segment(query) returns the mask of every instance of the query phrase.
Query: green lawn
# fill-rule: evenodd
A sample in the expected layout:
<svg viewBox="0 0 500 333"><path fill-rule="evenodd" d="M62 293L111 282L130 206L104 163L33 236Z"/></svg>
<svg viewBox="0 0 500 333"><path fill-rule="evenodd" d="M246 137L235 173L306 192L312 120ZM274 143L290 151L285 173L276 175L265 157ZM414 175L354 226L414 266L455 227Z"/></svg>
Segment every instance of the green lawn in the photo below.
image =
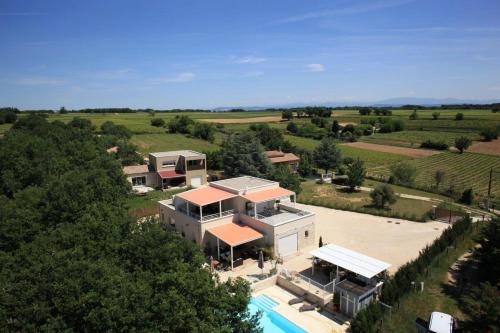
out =
<svg viewBox="0 0 500 333"><path fill-rule="evenodd" d="M171 198L175 194L185 191L187 189L179 189L181 190L164 191L153 191L149 192L144 195L140 196L133 194L130 195L127 201L128 210L130 215L136 217L140 217L153 215L157 213L158 201L159 201Z"/></svg>
<svg viewBox="0 0 500 333"><path fill-rule="evenodd" d="M3 134L9 130L12 126L12 124L0 124L0 135Z"/></svg>
<svg viewBox="0 0 500 333"><path fill-rule="evenodd" d="M165 133L163 134L142 134L134 135L131 140L132 143L138 146L140 152L145 153L163 151L177 150L188 149L202 152L211 151L218 149L218 146L203 140L187 137L181 134L171 134Z"/></svg>
<svg viewBox="0 0 500 333"><path fill-rule="evenodd" d="M433 203L425 201L402 198L398 198L396 203L388 209L376 209L371 206L371 199L368 192L351 192L340 190L336 190L332 184L316 184L315 181L312 180L301 183L302 191L298 197L299 202L339 209L358 211L375 215L390 216L405 218L413 220L422 220L423 215L432 209Z"/></svg>
<svg viewBox="0 0 500 333"><path fill-rule="evenodd" d="M405 187L391 184L390 186L393 188L396 193L406 194L431 198L444 201L448 201L452 200L448 197L438 194L410 188ZM385 183L370 179L365 179L363 185L364 186L373 188L377 186Z"/></svg>
<svg viewBox="0 0 500 333"><path fill-rule="evenodd" d="M385 332L414 332L415 328L414 323L416 318L420 317L427 320L431 312L435 311L439 311L450 314L454 317L463 320L464 316L460 310L458 300L450 295L445 289L449 267L462 255L473 248L474 244L473 240L477 233L477 228L474 228L472 234L466 234L463 239L458 239L456 248L449 248L448 253L444 253L435 260L431 266L429 275L424 280L425 287L424 292L413 293L403 298L399 306L393 308L391 316L385 316L382 331Z"/></svg>

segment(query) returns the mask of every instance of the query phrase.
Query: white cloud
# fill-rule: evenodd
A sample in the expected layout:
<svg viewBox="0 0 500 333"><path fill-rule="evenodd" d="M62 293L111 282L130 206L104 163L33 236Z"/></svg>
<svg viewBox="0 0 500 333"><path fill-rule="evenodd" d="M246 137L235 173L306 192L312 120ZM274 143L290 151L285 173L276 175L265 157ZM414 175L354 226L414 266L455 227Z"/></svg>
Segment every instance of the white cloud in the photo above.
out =
<svg viewBox="0 0 500 333"><path fill-rule="evenodd" d="M246 57L236 58L234 61L235 63L240 64L254 64L261 63L267 61L267 59L263 57L248 56L244 56Z"/></svg>
<svg viewBox="0 0 500 333"><path fill-rule="evenodd" d="M109 80L122 78L128 73L132 72L132 69L128 68L121 68L123 69L112 70L100 71L96 73L96 77L102 79L111 79Z"/></svg>
<svg viewBox="0 0 500 333"><path fill-rule="evenodd" d="M325 71L325 69L324 65L316 63L312 63L314 64L307 64L306 67L309 72L321 72Z"/></svg>
<svg viewBox="0 0 500 333"><path fill-rule="evenodd" d="M33 77L31 78L22 78L15 81L16 84L21 85L29 86L46 85L59 85L64 83L64 81L62 80L49 78Z"/></svg>
<svg viewBox="0 0 500 333"><path fill-rule="evenodd" d="M179 83L193 81L196 76L194 73L190 72L185 72L175 75L177 76L160 78L152 80L153 82L158 84L163 83Z"/></svg>

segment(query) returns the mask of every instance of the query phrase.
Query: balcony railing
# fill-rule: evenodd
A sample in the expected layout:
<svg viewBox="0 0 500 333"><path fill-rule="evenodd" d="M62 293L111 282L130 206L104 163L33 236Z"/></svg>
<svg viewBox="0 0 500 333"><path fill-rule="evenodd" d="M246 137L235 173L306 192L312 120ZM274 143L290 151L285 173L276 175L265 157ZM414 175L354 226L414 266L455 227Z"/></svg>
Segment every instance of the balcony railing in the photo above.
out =
<svg viewBox="0 0 500 333"><path fill-rule="evenodd" d="M199 221L207 221L223 217L229 216L235 214L235 210L233 209L227 210L220 213L215 213L213 214L203 215L200 220L200 215L191 211L188 212L185 208L181 207L177 207L177 209L176 210L182 213Z"/></svg>

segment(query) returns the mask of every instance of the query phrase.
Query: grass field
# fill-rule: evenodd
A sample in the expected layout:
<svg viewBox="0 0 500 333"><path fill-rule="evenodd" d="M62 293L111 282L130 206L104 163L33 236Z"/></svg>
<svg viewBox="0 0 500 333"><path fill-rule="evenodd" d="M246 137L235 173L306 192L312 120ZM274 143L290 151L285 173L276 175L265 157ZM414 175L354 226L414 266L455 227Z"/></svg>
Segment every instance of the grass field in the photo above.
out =
<svg viewBox="0 0 500 333"><path fill-rule="evenodd" d="M475 133L460 133L448 132L426 131L400 131L402 132L384 133L379 133L369 136L363 136L360 140L366 142L401 146L418 148L422 142L429 140L439 142L444 142L450 146L453 146L456 138L461 136L465 136L472 140L480 140L479 134Z"/></svg>
<svg viewBox="0 0 500 333"><path fill-rule="evenodd" d="M12 125L10 124L0 124L0 135L4 134L4 133L10 129Z"/></svg>
<svg viewBox="0 0 500 333"><path fill-rule="evenodd" d="M132 136L131 142L136 145L141 153L147 153L155 151L163 151L189 149L202 152L211 151L218 149L218 146L203 140L187 137L181 134L170 134L165 133L161 134L140 134Z"/></svg>
<svg viewBox="0 0 500 333"><path fill-rule="evenodd" d="M164 191L153 191L149 192L142 196L140 196L133 194L130 195L127 201L129 215L136 217L150 216L158 213L158 201L159 201L171 198L175 194L185 191L187 189L178 189L180 190Z"/></svg>
<svg viewBox="0 0 500 333"><path fill-rule="evenodd" d="M421 220L423 215L432 209L433 202L402 198L398 198L396 203L390 206L390 209L379 209L371 207L371 199L368 192L352 192L341 190L336 190L332 184L316 184L315 181L312 180L301 183L302 191L297 198L301 202L333 208L348 210L360 211L366 213L385 216L394 216L401 217L413 220Z"/></svg>

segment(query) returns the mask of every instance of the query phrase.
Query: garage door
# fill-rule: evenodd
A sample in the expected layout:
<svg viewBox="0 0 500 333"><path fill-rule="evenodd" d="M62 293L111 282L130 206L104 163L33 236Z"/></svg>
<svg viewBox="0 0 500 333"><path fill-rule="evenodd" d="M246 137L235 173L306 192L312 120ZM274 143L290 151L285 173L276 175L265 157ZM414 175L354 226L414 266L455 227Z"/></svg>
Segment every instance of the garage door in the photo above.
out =
<svg viewBox="0 0 500 333"><path fill-rule="evenodd" d="M191 186L196 187L197 187L201 186L202 180L201 176L196 176L198 177L192 177L191 180Z"/></svg>
<svg viewBox="0 0 500 333"><path fill-rule="evenodd" d="M298 240L298 235L297 233L286 236L279 239L278 243L278 247L279 255L282 257L292 254L296 252L297 252Z"/></svg>

